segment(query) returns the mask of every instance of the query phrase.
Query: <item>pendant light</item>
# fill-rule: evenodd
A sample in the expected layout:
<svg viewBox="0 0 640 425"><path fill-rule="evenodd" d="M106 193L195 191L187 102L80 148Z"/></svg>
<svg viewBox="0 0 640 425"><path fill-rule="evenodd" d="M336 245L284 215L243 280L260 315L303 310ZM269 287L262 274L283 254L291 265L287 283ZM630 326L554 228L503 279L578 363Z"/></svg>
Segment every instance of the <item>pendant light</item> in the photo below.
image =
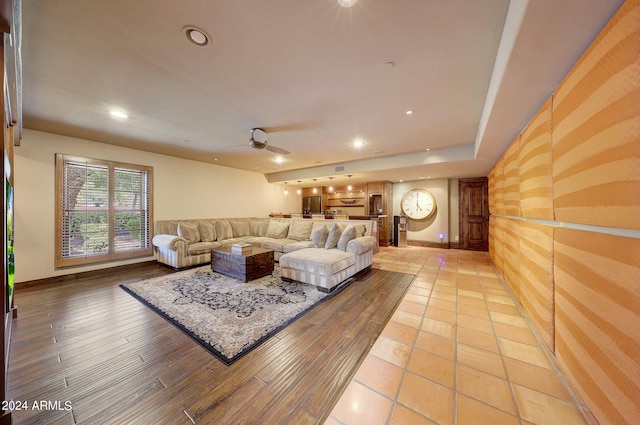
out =
<svg viewBox="0 0 640 425"><path fill-rule="evenodd" d="M297 193L299 196L301 193L301 189L300 185L301 181L299 180L300 181L296 181L298 182L298 186Z"/></svg>
<svg viewBox="0 0 640 425"><path fill-rule="evenodd" d="M352 176L353 175L348 175L349 180L348 181L348 186L347 188L349 192L352 190L352 186L350 180L350 179Z"/></svg>
<svg viewBox="0 0 640 425"><path fill-rule="evenodd" d="M315 195L317 192L317 186L316 188L315 183L317 179L313 179L314 183L313 192Z"/></svg>
<svg viewBox="0 0 640 425"><path fill-rule="evenodd" d="M329 177L330 183L329 190L328 188L329 192L329 193L333 193L333 187L331 183L331 181L333 178L334 177Z"/></svg>
<svg viewBox="0 0 640 425"><path fill-rule="evenodd" d="M288 189L286 185L287 185L287 182L284 182L285 187L284 192L285 195L288 195Z"/></svg>

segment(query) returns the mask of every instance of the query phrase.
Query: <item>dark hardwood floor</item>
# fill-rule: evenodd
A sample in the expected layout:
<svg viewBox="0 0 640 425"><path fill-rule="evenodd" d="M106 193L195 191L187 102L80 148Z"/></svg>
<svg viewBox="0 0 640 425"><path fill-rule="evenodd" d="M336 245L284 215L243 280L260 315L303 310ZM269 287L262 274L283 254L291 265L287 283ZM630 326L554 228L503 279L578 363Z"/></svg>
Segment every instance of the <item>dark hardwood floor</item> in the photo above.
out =
<svg viewBox="0 0 640 425"><path fill-rule="evenodd" d="M14 411L14 424L302 424L322 424L412 282L414 276L375 269L360 274L354 282L340 293L317 307L230 366L226 366L179 330L118 287L119 283L171 273L169 269L154 264L104 275L81 277L75 280L22 287L18 284L16 292L18 318L14 319L10 358L8 399L27 402L28 410ZM42 410L34 409L34 401Z"/></svg>

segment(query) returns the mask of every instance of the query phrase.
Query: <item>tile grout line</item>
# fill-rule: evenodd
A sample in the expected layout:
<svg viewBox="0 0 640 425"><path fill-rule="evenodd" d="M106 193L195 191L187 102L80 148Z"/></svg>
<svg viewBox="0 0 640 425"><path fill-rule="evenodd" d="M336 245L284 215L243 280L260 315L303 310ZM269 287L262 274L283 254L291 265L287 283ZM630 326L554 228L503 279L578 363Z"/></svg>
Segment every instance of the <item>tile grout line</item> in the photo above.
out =
<svg viewBox="0 0 640 425"><path fill-rule="evenodd" d="M522 417L515 393L512 380L510 378L503 351L500 343L500 339L498 335L488 302L483 282L480 280L481 289L489 317L494 337L495 338L502 365L509 388L517 418L520 424L524 425L524 420ZM506 282L502 277L491 260L494 271L499 278L500 281L503 286L507 286ZM515 302L515 298L508 287L508 291ZM520 309L518 309L519 313Z"/></svg>
<svg viewBox="0 0 640 425"><path fill-rule="evenodd" d="M507 283L503 276L496 270L496 272L504 286L505 286L517 309L529 329L533 335L540 349L551 366L551 369L558 378L574 405L578 410L585 421L586 425L592 423L583 410L587 408L579 394L575 394L575 392L565 378L566 374L557 363L558 361L553 354L551 350L544 341L530 319L530 317L515 296L511 288ZM567 401L550 394L544 393L547 396L567 403ZM539 392L538 390L522 385L526 388Z"/></svg>
<svg viewBox="0 0 640 425"><path fill-rule="evenodd" d="M415 279L419 278L421 272L428 268L429 273L425 275L425 282L430 282L427 297L413 342L410 346L405 365L402 369L400 381L394 393L385 394L363 382L353 378L355 382L380 395L392 403L385 424L390 425L398 412L398 404L415 415L428 421L435 421L431 416L427 416L411 407L397 402L409 373L415 374L440 385L444 385L426 376L410 370L411 361L416 353L417 345L423 326L430 319L427 315L428 308L432 303L433 295L436 291L438 276L449 279L444 283L450 283L449 275L452 271L449 264L455 262L455 325L453 363L454 361L453 378L452 423L456 424L458 420L458 394L458 381L459 365L458 360L459 336L459 318L465 314L459 311L460 307L468 304L460 303L461 291L460 277L469 273L461 273L461 263L464 267L464 271L468 271L468 266L463 265L470 260L473 266L473 274L479 284L484 306L487 311L490 325L507 383L509 387L514 410L513 414L487 402L471 397L475 401L515 418L520 425L529 424L522 415L515 392L515 386L520 386L565 403L573 404L587 424L593 424L588 418L589 411L584 404L579 402L579 395L574 392L566 381L561 368L556 363L551 351L543 342L540 335L534 327L502 275L498 272L494 263L487 254L480 256L472 255L468 257L457 252L448 255L442 252L427 253L420 266L417 265L419 256L414 257L410 260L400 261L400 257L394 256L393 264L402 264L405 269L418 269L410 273L415 275ZM542 350L553 371L570 397L571 401L531 387L526 384L519 384L511 380L506 362L507 357L504 353L501 344L501 339L518 342L509 335L502 337L498 336L497 327L500 321L494 321L493 311L490 302L495 304L501 301L491 301L486 297L499 294L488 292L495 288L504 292L515 305L519 316L525 321L527 329L534 335L536 344L527 343L526 345ZM405 301L406 296L411 290L416 288L414 279L401 302ZM498 287L491 281L483 282L483 278L492 279L497 279ZM429 263L431 259L437 259L437 268ZM386 360L368 353L373 357L391 364ZM496 314L504 311L496 305ZM389 261L381 259L381 264ZM330 415L335 421L339 420L334 416ZM442 356L428 351L431 354ZM523 362L527 361L514 358ZM432 274L434 267L436 272Z"/></svg>
<svg viewBox="0 0 640 425"><path fill-rule="evenodd" d="M456 425L457 419L458 383L458 356L459 334L459 327L458 323L459 319L459 283L458 281L459 277L458 273L459 269L459 256L457 257L456 278L456 298L455 302L456 308L455 317L456 323L455 327L454 352L454 370L453 397L452 406L453 410L452 415L452 424Z"/></svg>
<svg viewBox="0 0 640 425"><path fill-rule="evenodd" d="M584 410L587 409L586 403L582 402L582 398L577 394L567 382L565 378L566 375L557 363L557 360L550 349L544 341L530 319L530 317L524 309L522 305L517 299L511 288L504 277L497 269L492 260L491 262L496 274L507 291L510 297L513 301L520 315L526 323L527 327L536 340L537 346L543 353L551 366L551 369L558 378L566 392L567 392L573 404L579 411L586 424L592 424ZM550 394L544 393L533 388L523 385L526 388L544 394L549 397L553 398L566 403L567 401ZM511 379L509 380L510 388L512 385Z"/></svg>
<svg viewBox="0 0 640 425"><path fill-rule="evenodd" d="M404 366L401 380L393 400L392 408L387 419L386 425L390 425L394 414L398 404L398 399L408 372L409 372L409 365L415 349L420 333L422 326L422 324L426 318L426 312L432 298L433 289L435 285L435 280L437 277L437 272L430 290L427 302L426 302L420 323L419 323L415 337L407 358L406 365ZM419 416L432 420L431 419L419 412L407 406L404 406ZM430 256L427 256L416 276L416 278L427 262ZM438 271L440 268L441 262L439 262ZM415 278L411 285L412 287L415 282ZM410 286L409 290L411 290Z"/></svg>

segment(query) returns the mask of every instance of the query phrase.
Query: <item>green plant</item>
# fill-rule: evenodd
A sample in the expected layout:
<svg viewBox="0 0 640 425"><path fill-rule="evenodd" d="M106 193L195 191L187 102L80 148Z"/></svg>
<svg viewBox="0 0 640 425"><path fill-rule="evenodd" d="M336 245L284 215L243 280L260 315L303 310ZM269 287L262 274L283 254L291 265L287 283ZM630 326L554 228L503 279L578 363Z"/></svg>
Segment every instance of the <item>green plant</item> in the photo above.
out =
<svg viewBox="0 0 640 425"><path fill-rule="evenodd" d="M140 237L140 219L138 218L132 218L126 222L125 227L130 233L131 238L138 240Z"/></svg>

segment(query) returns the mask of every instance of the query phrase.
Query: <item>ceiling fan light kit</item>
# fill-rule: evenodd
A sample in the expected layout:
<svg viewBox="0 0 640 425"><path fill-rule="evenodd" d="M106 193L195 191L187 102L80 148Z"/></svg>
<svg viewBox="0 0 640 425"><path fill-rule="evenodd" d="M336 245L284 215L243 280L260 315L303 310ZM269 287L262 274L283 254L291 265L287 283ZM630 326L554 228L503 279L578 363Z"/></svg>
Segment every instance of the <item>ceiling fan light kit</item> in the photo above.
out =
<svg viewBox="0 0 640 425"><path fill-rule="evenodd" d="M249 143L249 146L256 149L265 149L271 152L284 155L291 153L285 149L274 146L269 145L267 139L267 135L266 131L261 128L256 127L250 130L251 136Z"/></svg>
<svg viewBox="0 0 640 425"><path fill-rule="evenodd" d="M256 149L265 149L268 145L266 137L266 132L259 128L254 128L250 130L251 136L249 143L250 146Z"/></svg>

